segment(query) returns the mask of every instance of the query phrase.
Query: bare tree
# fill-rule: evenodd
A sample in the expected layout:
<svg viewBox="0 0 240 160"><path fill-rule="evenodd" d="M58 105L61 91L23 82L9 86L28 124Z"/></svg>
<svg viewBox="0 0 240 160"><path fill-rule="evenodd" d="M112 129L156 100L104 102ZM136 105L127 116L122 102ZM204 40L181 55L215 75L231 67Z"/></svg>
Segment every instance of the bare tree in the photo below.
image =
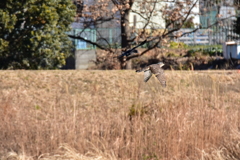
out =
<svg viewBox="0 0 240 160"><path fill-rule="evenodd" d="M108 26L119 27L121 32L120 36L121 40L121 48L122 52L123 52L131 48L131 46L148 43L148 46L141 53L133 54L127 57L119 58L123 69L125 66L125 62L137 57L141 56L153 49L162 45L168 41L166 41L170 36L174 37L181 36L181 34L175 35L174 32L180 30L191 16L198 14L199 13L194 13L194 8L198 6L198 0L88 0L86 3L84 2L82 13L79 21L83 24L83 30L90 27L94 26L95 29ZM110 54L107 55L115 55L116 51L116 47L111 46L107 39L102 36L101 39L106 43L103 45L95 41L88 40L80 35L68 35L72 38L79 39L96 46L101 49L106 51ZM135 18L135 24L131 23L130 14L133 14ZM149 34L149 30L156 31L154 35ZM199 28L194 28L193 32L197 30ZM142 24L137 26L136 24ZM111 57L117 57L116 55ZM136 16L138 18L136 21Z"/></svg>

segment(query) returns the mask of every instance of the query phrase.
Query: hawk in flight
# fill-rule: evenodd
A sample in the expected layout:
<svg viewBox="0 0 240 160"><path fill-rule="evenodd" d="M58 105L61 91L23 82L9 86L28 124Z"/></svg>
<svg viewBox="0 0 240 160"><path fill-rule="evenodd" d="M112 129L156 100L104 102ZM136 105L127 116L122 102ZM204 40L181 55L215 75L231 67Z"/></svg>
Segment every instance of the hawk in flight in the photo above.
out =
<svg viewBox="0 0 240 160"><path fill-rule="evenodd" d="M146 82L151 78L152 74L154 74L160 82L163 87L166 87L166 78L164 74L164 69L163 71L162 66L164 66L164 63L160 62L159 63L150 65L145 68L141 70L136 70L136 72L140 72L144 71L144 82Z"/></svg>

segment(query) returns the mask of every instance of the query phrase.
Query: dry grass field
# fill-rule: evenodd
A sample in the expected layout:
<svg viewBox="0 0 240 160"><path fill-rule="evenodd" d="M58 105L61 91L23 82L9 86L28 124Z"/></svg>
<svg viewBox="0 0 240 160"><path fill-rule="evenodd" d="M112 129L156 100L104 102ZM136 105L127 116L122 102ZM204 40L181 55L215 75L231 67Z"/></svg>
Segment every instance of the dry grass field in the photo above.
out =
<svg viewBox="0 0 240 160"><path fill-rule="evenodd" d="M34 159L45 160L65 160L69 159L82 160L115 160L119 159L126 160L227 160L240 159L240 73L233 71L165 71L168 79L166 88L162 88L160 84L154 76L147 83L143 83L143 74L132 71L124 71L120 70L110 71L24 71L18 71L0 71L0 160L30 160Z"/></svg>

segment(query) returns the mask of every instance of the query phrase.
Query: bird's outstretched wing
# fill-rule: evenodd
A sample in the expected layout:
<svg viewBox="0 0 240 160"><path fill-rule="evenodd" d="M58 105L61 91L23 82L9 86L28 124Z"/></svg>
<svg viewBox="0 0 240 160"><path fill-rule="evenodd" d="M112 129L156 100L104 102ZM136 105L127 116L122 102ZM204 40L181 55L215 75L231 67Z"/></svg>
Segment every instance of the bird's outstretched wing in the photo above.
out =
<svg viewBox="0 0 240 160"><path fill-rule="evenodd" d="M163 87L166 87L166 79L164 71L159 65L160 64L152 64L154 65L150 65L149 67L153 74L155 74L156 77L159 81Z"/></svg>
<svg viewBox="0 0 240 160"><path fill-rule="evenodd" d="M151 78L152 74L153 73L149 70L145 70L147 71L144 71L144 82L146 82Z"/></svg>
<svg viewBox="0 0 240 160"><path fill-rule="evenodd" d="M146 43L147 41L146 40L142 42L136 46L130 49L123 53L119 56L117 57L120 58L124 56L128 56L132 54L133 53L137 53L139 52L135 49L138 47Z"/></svg>
<svg viewBox="0 0 240 160"><path fill-rule="evenodd" d="M163 87L166 87L166 78L164 72L164 70L160 69L162 70L158 72L160 73L156 74L156 77L159 81Z"/></svg>

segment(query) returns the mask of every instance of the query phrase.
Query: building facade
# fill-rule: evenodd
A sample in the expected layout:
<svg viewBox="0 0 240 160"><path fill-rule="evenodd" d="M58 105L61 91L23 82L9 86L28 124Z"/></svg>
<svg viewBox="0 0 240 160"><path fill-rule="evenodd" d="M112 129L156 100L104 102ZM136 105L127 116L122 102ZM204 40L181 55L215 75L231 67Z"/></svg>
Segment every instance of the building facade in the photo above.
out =
<svg viewBox="0 0 240 160"><path fill-rule="evenodd" d="M200 12L200 21L201 27L205 29L209 29L210 33L211 43L216 44L220 44L226 41L230 41L232 40L239 39L239 35L234 32L234 24L236 20L239 15L240 0L199 0Z"/></svg>

